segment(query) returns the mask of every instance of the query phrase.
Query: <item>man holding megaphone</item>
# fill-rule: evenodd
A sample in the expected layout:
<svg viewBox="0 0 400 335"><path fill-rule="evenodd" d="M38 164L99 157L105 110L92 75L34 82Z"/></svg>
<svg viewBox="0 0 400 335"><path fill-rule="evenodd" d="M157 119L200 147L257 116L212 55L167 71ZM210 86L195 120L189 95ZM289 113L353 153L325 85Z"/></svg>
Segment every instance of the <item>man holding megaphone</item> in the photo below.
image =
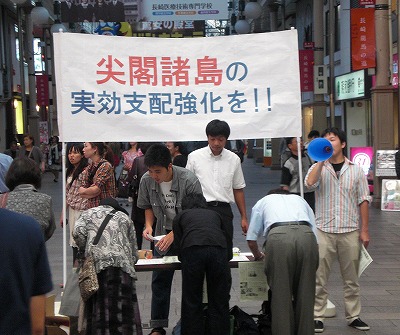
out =
<svg viewBox="0 0 400 335"><path fill-rule="evenodd" d="M325 158L311 166L305 178L305 186L315 189L316 206L315 210L319 252L319 265L316 278L316 293L314 310L315 328L315 333L321 333L325 330L323 322L327 304L328 293L327 288L327 283L333 261L338 258L344 285L345 315L349 326L359 330L370 330L369 326L359 318L361 310L359 281L358 272L361 244L367 247L369 243L368 218L370 199L367 179L361 167L348 160L343 151L346 146L346 134L337 128L328 128L320 135L332 144L331 150L325 146L318 146L324 151L320 156ZM325 156L326 151L331 151Z"/></svg>

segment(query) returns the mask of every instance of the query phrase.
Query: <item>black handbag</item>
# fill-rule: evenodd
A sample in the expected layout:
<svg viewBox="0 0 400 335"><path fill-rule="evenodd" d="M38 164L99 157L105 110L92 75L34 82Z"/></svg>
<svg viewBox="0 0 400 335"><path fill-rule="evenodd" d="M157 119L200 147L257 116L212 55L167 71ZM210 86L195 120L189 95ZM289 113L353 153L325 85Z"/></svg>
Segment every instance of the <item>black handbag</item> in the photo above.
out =
<svg viewBox="0 0 400 335"><path fill-rule="evenodd" d="M89 253L84 260L80 270L78 279L81 296L84 301L87 301L92 295L98 291L99 286L95 264L94 259L92 253L92 248L96 246L106 226L110 220L113 215L118 211L114 209L107 215L99 229L93 242L92 247L88 252Z"/></svg>
<svg viewBox="0 0 400 335"><path fill-rule="evenodd" d="M128 175L129 175L128 171L123 169L118 179L117 184L118 193L117 196L119 198L128 198L129 194L130 183L129 180Z"/></svg>

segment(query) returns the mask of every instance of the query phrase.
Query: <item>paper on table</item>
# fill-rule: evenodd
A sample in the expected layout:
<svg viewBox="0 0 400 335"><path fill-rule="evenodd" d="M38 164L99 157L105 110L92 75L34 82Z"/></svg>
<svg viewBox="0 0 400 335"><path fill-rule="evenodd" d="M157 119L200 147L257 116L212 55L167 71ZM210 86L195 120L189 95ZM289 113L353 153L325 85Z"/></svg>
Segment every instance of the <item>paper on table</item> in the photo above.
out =
<svg viewBox="0 0 400 335"><path fill-rule="evenodd" d="M361 275L364 271L371 263L373 260L372 258L364 246L362 244L360 257L359 264L359 269L358 274L360 278Z"/></svg>
<svg viewBox="0 0 400 335"><path fill-rule="evenodd" d="M158 241L162 239L162 238L166 236L166 235L153 236L149 234L147 234L147 237L152 240L154 241Z"/></svg>
<svg viewBox="0 0 400 335"><path fill-rule="evenodd" d="M178 256L164 256L163 259L163 261L165 264L180 263L179 258L178 260Z"/></svg>
<svg viewBox="0 0 400 335"><path fill-rule="evenodd" d="M161 258L144 259L140 259L137 261L136 265L150 265L167 264L180 263L178 256L165 256Z"/></svg>
<svg viewBox="0 0 400 335"><path fill-rule="evenodd" d="M230 260L233 261L244 262L249 261L249 260L247 256L243 254L238 255L232 256L234 257Z"/></svg>
<svg viewBox="0 0 400 335"><path fill-rule="evenodd" d="M136 264L137 265L151 265L164 264L164 260L161 258L154 258L150 259L139 259Z"/></svg>

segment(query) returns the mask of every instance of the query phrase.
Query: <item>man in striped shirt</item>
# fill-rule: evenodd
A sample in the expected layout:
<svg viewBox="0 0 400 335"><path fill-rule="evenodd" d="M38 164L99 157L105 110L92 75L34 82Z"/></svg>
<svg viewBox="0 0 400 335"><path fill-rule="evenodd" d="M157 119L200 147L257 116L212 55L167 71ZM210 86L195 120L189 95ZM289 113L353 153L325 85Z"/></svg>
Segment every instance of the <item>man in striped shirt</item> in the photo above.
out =
<svg viewBox="0 0 400 335"><path fill-rule="evenodd" d="M361 167L349 161L344 155L343 151L346 146L346 135L343 131L336 128L325 129L322 136L331 142L333 149L333 154L327 161L317 162L310 168L305 179L305 186L315 189L316 206L315 210L319 247L319 267L317 272L315 305L314 309L315 331L320 333L324 331L323 321L328 298L327 283L333 261L338 258L344 285L345 313L349 326L359 330L369 330L369 326L358 317L361 311L360 294L358 271L361 243L367 248L369 242L368 217L370 199L367 179Z"/></svg>

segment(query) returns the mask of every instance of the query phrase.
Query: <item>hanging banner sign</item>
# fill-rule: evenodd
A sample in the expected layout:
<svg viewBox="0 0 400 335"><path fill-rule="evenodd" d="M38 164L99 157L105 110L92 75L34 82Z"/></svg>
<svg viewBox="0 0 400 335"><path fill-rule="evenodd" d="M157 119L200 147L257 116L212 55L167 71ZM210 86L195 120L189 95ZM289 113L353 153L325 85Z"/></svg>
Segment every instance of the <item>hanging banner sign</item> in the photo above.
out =
<svg viewBox="0 0 400 335"><path fill-rule="evenodd" d="M35 75L36 79L37 99L37 104L40 106L48 106L49 104L49 80L48 75Z"/></svg>
<svg viewBox="0 0 400 335"><path fill-rule="evenodd" d="M176 0L172 1L168 0L146 0L141 3L141 15L143 21L164 21L191 20L227 20L229 16L227 1L220 1L198 0L194 1L182 0Z"/></svg>
<svg viewBox="0 0 400 335"><path fill-rule="evenodd" d="M279 32L189 39L162 38L131 38L65 33L54 33L54 56L56 76L59 131L61 140L65 142L79 141L193 141L206 139L205 128L208 122L214 119L221 119L230 123L232 139L301 136L301 108L297 30ZM258 53L248 52L256 48Z"/></svg>
<svg viewBox="0 0 400 335"><path fill-rule="evenodd" d="M363 69L376 67L376 56L375 33L375 20L374 16L375 12L375 8L359 8L355 9L351 9L351 37L352 71Z"/></svg>
<svg viewBox="0 0 400 335"><path fill-rule="evenodd" d="M369 5L375 5L375 0L359 0L359 4L360 6Z"/></svg>
<svg viewBox="0 0 400 335"><path fill-rule="evenodd" d="M305 50L299 50L299 60L300 74L301 92L312 92L314 88L314 76L313 72L314 56L314 51L309 49Z"/></svg>
<svg viewBox="0 0 400 335"><path fill-rule="evenodd" d="M133 30L133 36L138 37L148 37L171 38L180 38L205 37L205 21L191 21L163 21L141 22L137 22Z"/></svg>

